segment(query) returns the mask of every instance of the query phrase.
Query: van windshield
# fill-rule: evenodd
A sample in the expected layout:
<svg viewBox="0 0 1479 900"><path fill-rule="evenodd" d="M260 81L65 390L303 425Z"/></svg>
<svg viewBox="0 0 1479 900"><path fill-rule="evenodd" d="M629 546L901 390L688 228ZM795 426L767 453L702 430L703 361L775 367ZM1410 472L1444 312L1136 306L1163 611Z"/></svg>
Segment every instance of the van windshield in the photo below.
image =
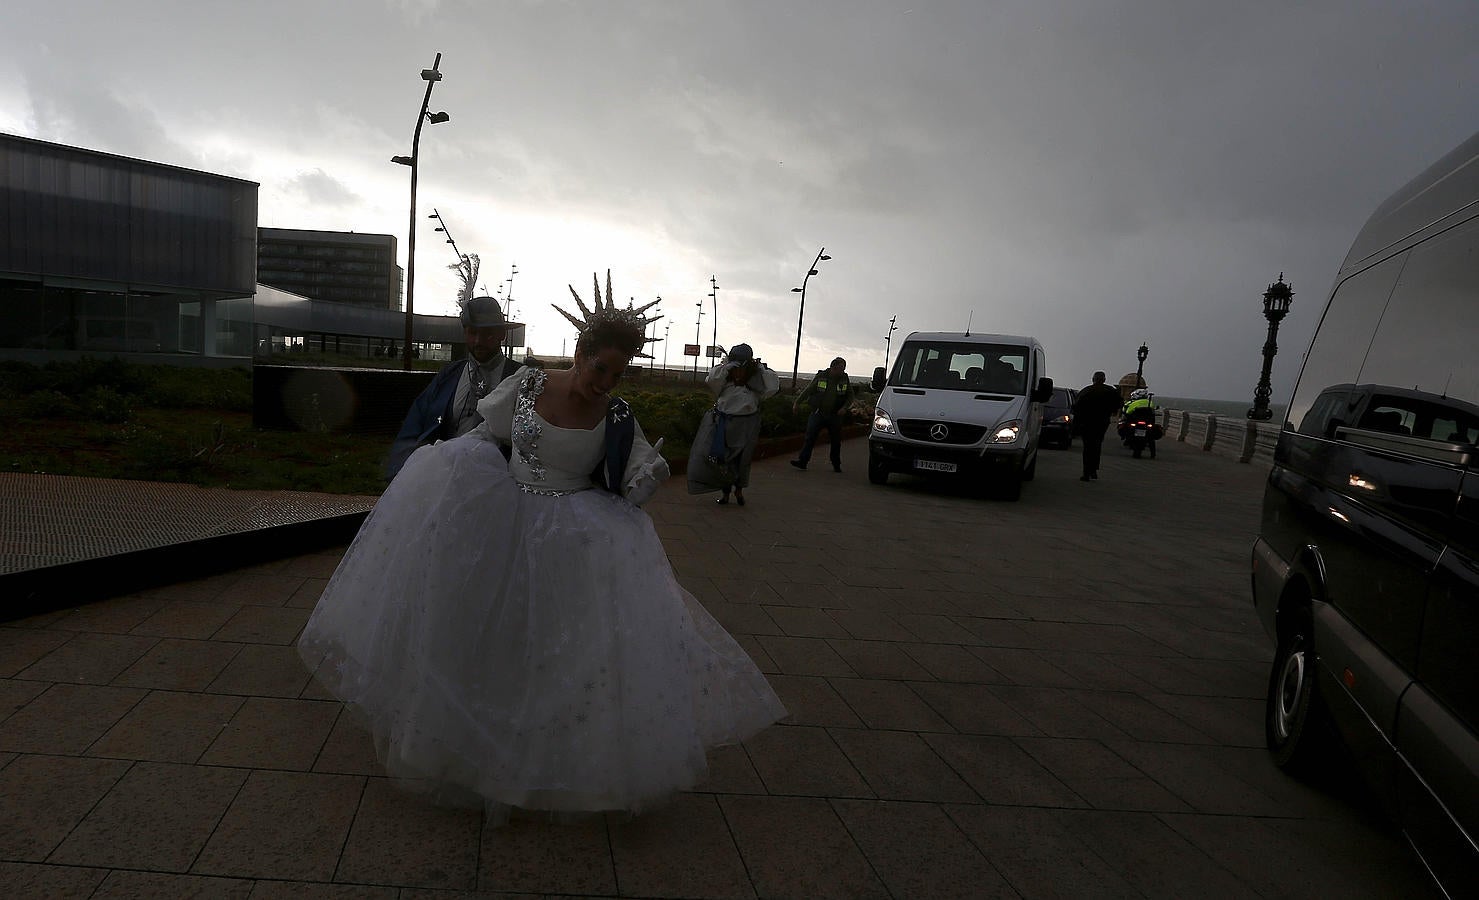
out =
<svg viewBox="0 0 1479 900"><path fill-rule="evenodd" d="M896 386L985 392L1016 395L1025 394L1028 350L1025 346L939 341L910 341L904 345L896 362L890 383Z"/></svg>

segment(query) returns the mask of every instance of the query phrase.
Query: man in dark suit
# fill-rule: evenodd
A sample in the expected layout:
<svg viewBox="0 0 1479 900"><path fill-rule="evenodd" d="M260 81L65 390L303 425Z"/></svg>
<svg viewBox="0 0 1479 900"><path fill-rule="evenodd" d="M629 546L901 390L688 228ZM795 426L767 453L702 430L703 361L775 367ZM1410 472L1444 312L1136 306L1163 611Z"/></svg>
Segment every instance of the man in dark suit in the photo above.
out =
<svg viewBox="0 0 1479 900"><path fill-rule="evenodd" d="M468 351L467 357L453 361L441 370L414 402L392 446L386 469L387 480L392 479L417 447L463 435L482 422L475 405L503 380L521 367L503 354L502 345L507 333L506 320L497 302L493 297L481 296L467 300L460 315Z"/></svg>
<svg viewBox="0 0 1479 900"><path fill-rule="evenodd" d="M1079 391L1073 407L1075 428L1080 434L1083 444L1081 481L1097 480L1104 436L1111 419L1120 410L1121 400L1119 392L1105 383L1106 377L1102 370L1093 374L1093 383Z"/></svg>

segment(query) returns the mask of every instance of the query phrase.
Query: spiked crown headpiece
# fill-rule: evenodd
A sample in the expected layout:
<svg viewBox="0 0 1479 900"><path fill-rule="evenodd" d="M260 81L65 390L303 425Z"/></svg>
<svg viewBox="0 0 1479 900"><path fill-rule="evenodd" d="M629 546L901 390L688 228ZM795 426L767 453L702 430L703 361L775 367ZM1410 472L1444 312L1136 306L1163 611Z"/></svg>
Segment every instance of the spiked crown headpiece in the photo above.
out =
<svg viewBox="0 0 1479 900"><path fill-rule="evenodd" d="M634 308L631 300L625 309L616 307L612 295L610 270L608 268L604 301L602 297L598 276L593 272L593 299L594 309L588 308L573 286L569 285L570 292L584 318L578 317L555 304L550 304L583 334L589 327L600 322L617 321L631 324L644 333L647 327L664 316L659 315L648 318L644 314L647 310L656 305L657 301ZM639 351L636 356L652 359L651 354ZM656 341L656 337L644 338L644 344Z"/></svg>

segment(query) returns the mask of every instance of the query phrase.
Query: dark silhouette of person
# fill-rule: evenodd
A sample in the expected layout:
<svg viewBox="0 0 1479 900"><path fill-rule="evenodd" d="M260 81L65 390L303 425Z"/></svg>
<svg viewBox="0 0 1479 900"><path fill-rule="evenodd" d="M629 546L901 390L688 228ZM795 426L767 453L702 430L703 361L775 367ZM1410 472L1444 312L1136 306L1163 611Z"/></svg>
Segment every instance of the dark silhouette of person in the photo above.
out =
<svg viewBox="0 0 1479 900"><path fill-rule="evenodd" d="M821 429L827 429L830 442L830 459L834 472L841 473L841 456L842 424L845 410L855 394L846 373L846 360L837 356L826 370L819 371L808 386L793 399L793 411L802 400L809 401L812 411L807 422L804 443L797 458L789 463L799 469L806 469Z"/></svg>
<svg viewBox="0 0 1479 900"><path fill-rule="evenodd" d="M1112 417L1121 409L1121 397L1118 391L1105 383L1105 372L1099 370L1093 374L1093 383L1080 391L1073 406L1074 424L1083 441L1081 481L1097 480L1104 436Z"/></svg>

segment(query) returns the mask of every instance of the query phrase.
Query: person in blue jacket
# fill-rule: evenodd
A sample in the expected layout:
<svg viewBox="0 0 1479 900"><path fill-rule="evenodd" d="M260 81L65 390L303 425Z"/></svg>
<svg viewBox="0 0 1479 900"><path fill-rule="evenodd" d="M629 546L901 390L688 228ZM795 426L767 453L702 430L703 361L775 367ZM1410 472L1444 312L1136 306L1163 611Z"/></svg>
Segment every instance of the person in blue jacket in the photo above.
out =
<svg viewBox="0 0 1479 900"><path fill-rule="evenodd" d="M488 296L472 297L463 304L460 316L468 352L467 357L451 362L439 372L425 390L415 399L391 448L385 471L387 480L393 479L409 457L418 447L465 434L483 421L476 408L477 401L522 367L504 355L502 345L507 333L506 320L496 300Z"/></svg>

